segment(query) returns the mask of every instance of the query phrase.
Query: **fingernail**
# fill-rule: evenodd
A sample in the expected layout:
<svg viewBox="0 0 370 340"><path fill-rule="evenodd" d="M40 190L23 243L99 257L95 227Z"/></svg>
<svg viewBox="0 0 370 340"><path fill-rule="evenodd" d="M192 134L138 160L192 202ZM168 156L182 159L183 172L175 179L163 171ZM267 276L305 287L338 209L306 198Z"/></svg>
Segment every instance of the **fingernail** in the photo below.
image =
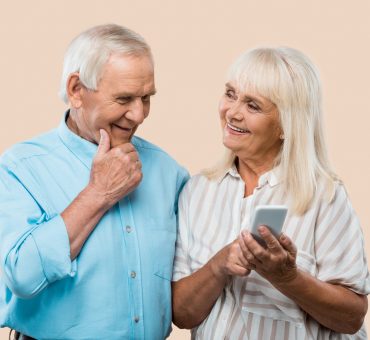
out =
<svg viewBox="0 0 370 340"><path fill-rule="evenodd" d="M280 239L282 240L280 241L285 241L286 239L286 238L285 234L281 234Z"/></svg>
<svg viewBox="0 0 370 340"><path fill-rule="evenodd" d="M258 232L265 233L266 229L264 226L259 226L258 230L260 231Z"/></svg>

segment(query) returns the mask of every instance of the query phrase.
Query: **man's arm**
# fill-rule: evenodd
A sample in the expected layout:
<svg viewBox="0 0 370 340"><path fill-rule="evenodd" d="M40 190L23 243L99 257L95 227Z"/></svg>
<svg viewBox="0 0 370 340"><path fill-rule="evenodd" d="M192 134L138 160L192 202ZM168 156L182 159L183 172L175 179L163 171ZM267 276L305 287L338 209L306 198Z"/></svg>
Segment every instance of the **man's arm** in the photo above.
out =
<svg viewBox="0 0 370 340"><path fill-rule="evenodd" d="M70 254L72 260L77 257L82 248L84 243L106 211L112 207L115 203L135 189L142 179L141 164L136 151L132 144L124 144L114 148L110 149L110 143L109 136L105 130L101 130L101 138L97 152L92 165L89 184L73 201L61 214L66 226L70 243Z"/></svg>
<svg viewBox="0 0 370 340"><path fill-rule="evenodd" d="M12 170L5 167L0 169L0 254L2 278L11 291L18 296L24 298L30 298L38 293L51 283L69 276L74 276L76 271L76 264L72 261L79 253L84 243L105 212L119 200L133 190L141 180L141 166L136 151L130 143L110 149L108 133L102 131L101 143L93 163L89 184L72 202L62 213L52 216L47 216L35 199Z"/></svg>

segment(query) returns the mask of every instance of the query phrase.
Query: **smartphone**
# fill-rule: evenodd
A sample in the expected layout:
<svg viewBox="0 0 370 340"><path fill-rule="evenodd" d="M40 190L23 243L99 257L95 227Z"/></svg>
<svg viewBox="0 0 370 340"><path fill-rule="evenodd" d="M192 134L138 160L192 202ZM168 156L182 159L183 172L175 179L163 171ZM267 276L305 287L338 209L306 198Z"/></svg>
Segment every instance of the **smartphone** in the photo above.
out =
<svg viewBox="0 0 370 340"><path fill-rule="evenodd" d="M281 233L288 210L287 206L281 205L258 205L255 209L252 221L251 233L258 243L260 243L264 247L266 247L266 243L261 237L258 231L258 227L262 225L267 226L273 235L278 238Z"/></svg>

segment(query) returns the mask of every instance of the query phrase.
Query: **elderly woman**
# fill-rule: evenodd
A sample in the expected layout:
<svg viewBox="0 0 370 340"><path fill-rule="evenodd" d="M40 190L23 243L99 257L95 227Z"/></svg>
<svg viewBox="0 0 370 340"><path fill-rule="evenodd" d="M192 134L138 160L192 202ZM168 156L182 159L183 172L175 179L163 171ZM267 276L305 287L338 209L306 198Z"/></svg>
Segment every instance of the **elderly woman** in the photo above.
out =
<svg viewBox="0 0 370 340"><path fill-rule="evenodd" d="M300 52L290 48L263 48L250 51L242 55L232 66L219 107L224 144L228 150L225 159L218 166L192 178L185 187L180 199L179 231L173 277L173 319L178 327L192 329L192 338L209 340L218 339L367 339L363 323L367 308L367 295L370 291L370 286L361 228L343 185L330 167L323 135L320 81L315 66ZM282 234L276 239L265 225L259 227L260 235L268 246L263 248L250 234L250 219L257 205L287 204L289 210Z"/></svg>

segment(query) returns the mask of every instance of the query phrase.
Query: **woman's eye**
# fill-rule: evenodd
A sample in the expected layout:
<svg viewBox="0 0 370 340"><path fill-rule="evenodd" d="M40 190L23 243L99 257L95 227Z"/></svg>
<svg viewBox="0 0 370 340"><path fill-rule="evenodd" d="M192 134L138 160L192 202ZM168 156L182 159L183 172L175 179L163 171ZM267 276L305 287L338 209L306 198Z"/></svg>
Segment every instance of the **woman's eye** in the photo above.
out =
<svg viewBox="0 0 370 340"><path fill-rule="evenodd" d="M225 93L225 95L229 98L234 99L235 95L234 91L230 90L227 90Z"/></svg>
<svg viewBox="0 0 370 340"><path fill-rule="evenodd" d="M249 110L255 112L259 112L260 110L260 108L256 105L253 103L247 103L248 107Z"/></svg>

